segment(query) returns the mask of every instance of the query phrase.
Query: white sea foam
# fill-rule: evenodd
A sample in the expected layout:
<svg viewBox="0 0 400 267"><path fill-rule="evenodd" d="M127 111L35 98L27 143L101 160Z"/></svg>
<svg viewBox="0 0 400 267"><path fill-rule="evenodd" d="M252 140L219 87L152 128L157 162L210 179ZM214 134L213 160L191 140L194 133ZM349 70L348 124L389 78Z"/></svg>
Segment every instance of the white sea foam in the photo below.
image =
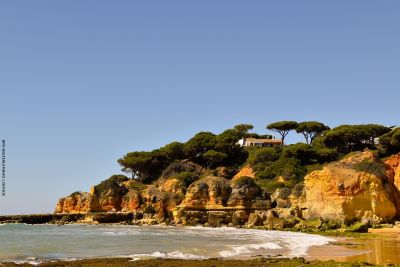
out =
<svg viewBox="0 0 400 267"><path fill-rule="evenodd" d="M189 253L184 253L180 251L166 252L161 252L158 251L151 253L134 254L127 256L133 259L131 260L134 261L149 258L160 258L179 259L206 259L207 257L196 255Z"/></svg>
<svg viewBox="0 0 400 267"><path fill-rule="evenodd" d="M38 265L42 263L43 261L37 258L33 257L27 257L26 259L16 260L15 259L14 263L19 264L23 264L27 263L33 265Z"/></svg>
<svg viewBox="0 0 400 267"><path fill-rule="evenodd" d="M240 255L252 253L258 250L262 249L273 250L281 249L283 248L279 245L271 242L268 242L260 244L256 244L236 245L230 247L232 248L228 250L224 250L219 252L220 256L225 257L232 257Z"/></svg>

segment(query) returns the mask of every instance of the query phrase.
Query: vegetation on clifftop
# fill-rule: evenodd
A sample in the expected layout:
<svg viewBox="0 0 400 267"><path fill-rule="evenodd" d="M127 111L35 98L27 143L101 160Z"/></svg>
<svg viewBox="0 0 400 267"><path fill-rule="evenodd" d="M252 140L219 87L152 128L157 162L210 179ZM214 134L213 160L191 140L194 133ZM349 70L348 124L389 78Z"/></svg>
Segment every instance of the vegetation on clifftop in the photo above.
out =
<svg viewBox="0 0 400 267"><path fill-rule="evenodd" d="M320 122L312 121L303 122L287 121L282 121L269 124L266 128L279 134L283 141L291 130L304 136L305 143L301 143L271 147L241 147L237 141L242 138L273 138L268 134L262 135L248 132L253 129L253 125L247 124L237 125L218 134L207 132L199 132L185 143L173 142L153 151L137 151L128 153L118 160L124 172L129 173L131 177L145 183L150 183L161 177L167 178L173 176L188 185L198 179L202 173L224 167L237 170L245 164L251 165L256 175L255 179L257 183L269 191L281 187L291 187L302 183L303 178L308 172L319 169L325 164L339 159L352 152L366 149L375 150L381 157L400 152L400 128L388 127L375 124L351 125L342 125L331 128ZM376 166L369 162L365 162L358 167L359 170L382 173L382 166ZM201 170L195 168L189 164L182 164L183 160L199 166ZM96 187L104 187L104 183ZM112 186L113 182L108 182Z"/></svg>

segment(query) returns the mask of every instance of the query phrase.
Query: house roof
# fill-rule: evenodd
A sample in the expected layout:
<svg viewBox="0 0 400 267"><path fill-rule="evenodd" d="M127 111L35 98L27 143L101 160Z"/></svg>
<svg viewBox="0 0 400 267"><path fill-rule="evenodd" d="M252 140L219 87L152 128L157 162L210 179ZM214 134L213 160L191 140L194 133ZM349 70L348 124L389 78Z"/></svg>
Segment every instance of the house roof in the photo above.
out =
<svg viewBox="0 0 400 267"><path fill-rule="evenodd" d="M249 138L245 138L245 142L260 143L282 143L282 140L280 139L265 139Z"/></svg>

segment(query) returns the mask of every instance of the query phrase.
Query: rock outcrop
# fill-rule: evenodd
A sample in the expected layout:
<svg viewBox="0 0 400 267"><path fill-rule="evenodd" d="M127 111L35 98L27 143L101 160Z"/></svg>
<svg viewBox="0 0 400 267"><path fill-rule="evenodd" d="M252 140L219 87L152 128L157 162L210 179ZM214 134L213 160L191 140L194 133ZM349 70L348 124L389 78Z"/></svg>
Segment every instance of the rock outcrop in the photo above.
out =
<svg viewBox="0 0 400 267"><path fill-rule="evenodd" d="M159 215L159 217L165 217L178 207L189 210L214 210L230 208L237 209L268 209L272 205L269 196L258 187L250 177L250 181L237 180L233 181L221 177L211 176L207 176L194 182L187 188L180 180L173 178L164 180L164 182L156 185L145 185L135 180L111 178L92 188L89 193L83 192L77 192L59 200L56 207L55 213L74 213L97 212L133 212L139 210L154 209L154 213Z"/></svg>
<svg viewBox="0 0 400 267"><path fill-rule="evenodd" d="M98 212L113 212L120 211L127 212L136 211L143 203L142 196L143 192L142 191L146 189L146 186L139 182L123 177L114 176L109 179L91 188L90 192L76 192L66 197L60 199L57 204L55 211L55 213L75 213Z"/></svg>
<svg viewBox="0 0 400 267"><path fill-rule="evenodd" d="M391 193L396 191L393 184L385 177L384 165L376 158L372 152L367 151L355 153L337 162L330 163L321 170L312 172L305 177L306 203L309 217L321 217L325 219L335 220L347 223L356 221L369 220L373 222L390 221L396 216L396 207L392 198Z"/></svg>
<svg viewBox="0 0 400 267"><path fill-rule="evenodd" d="M213 176L209 176L192 183L189 187L184 200L183 201L180 206L189 209L197 209L201 210L208 209L220 209L225 207L231 193L232 189L230 186L230 181L224 178L220 177Z"/></svg>
<svg viewBox="0 0 400 267"><path fill-rule="evenodd" d="M153 184L145 184L120 175L114 176L93 187L88 193L77 192L59 200L56 207L56 216L50 220L63 223L63 215L68 215L65 220L75 219L87 222L105 222L144 223L149 224L162 222L189 225L221 226L222 225L260 227L268 229L280 229L291 228L308 231L315 229L328 229L355 222L361 222L366 225L391 221L396 218L400 218L400 154L389 157L385 162L380 161L370 150L351 154L341 160L327 164L322 170L313 171L306 176L304 181L291 188L284 187L277 189L270 195L256 184L253 170L247 165L232 178L235 170L221 167L213 172L201 169L198 165L187 161L176 162L170 165L159 179ZM40 216L34 220L41 221L48 217ZM18 220L12 217L4 220Z"/></svg>
<svg viewBox="0 0 400 267"><path fill-rule="evenodd" d="M76 193L72 193L69 197L62 198L58 201L55 212L58 213L84 213L90 211L91 199L91 195L90 193L82 192L74 192Z"/></svg>
<svg viewBox="0 0 400 267"><path fill-rule="evenodd" d="M262 210L271 209L271 199L269 195L265 192L258 186L256 184L252 178L244 176L236 179L231 182L231 193L227 203L228 207L255 209Z"/></svg>
<svg viewBox="0 0 400 267"><path fill-rule="evenodd" d="M385 162L385 163L387 167L387 176L391 182L395 185L398 190L400 190L400 152L399 154L393 155L388 158Z"/></svg>

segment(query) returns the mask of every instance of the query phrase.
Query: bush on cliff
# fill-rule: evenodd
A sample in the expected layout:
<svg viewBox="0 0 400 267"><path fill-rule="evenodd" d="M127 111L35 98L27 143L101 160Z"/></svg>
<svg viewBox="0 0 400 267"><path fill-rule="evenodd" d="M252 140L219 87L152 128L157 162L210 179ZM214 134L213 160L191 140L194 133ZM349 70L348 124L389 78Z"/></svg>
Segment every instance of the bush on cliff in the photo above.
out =
<svg viewBox="0 0 400 267"><path fill-rule="evenodd" d="M285 146L282 151L282 157L290 159L291 158L295 158L299 160L302 165L305 165L315 163L317 160L317 154L315 150L310 145L302 143L296 143L298 144L288 145L290 146Z"/></svg>
<svg viewBox="0 0 400 267"><path fill-rule="evenodd" d="M219 166L218 165L221 163L228 157L227 154L213 150L208 150L207 152L203 154L203 157L206 161L207 159L207 165L206 163L207 168Z"/></svg>
<svg viewBox="0 0 400 267"><path fill-rule="evenodd" d="M330 149L326 147L321 147L308 145L303 143L296 143L298 144L288 145L283 148L281 156L285 158L294 158L299 159L302 165L330 162L335 160L339 157L337 153L334 149Z"/></svg>
<svg viewBox="0 0 400 267"><path fill-rule="evenodd" d="M276 161L279 157L279 153L276 148L266 147L260 148L254 147L251 149L249 149L249 155L247 159L247 161L251 166L255 166L264 164L268 162Z"/></svg>
<svg viewBox="0 0 400 267"><path fill-rule="evenodd" d="M273 193L278 189L283 188L293 188L296 184L297 181L295 180L289 179L285 180L281 178L283 177L276 177L276 178L268 180L257 180L256 182L258 186L264 190L264 191L272 194Z"/></svg>
<svg viewBox="0 0 400 267"><path fill-rule="evenodd" d="M180 161L178 162L174 162L168 165L168 167L164 169L161 176L164 178L169 178L173 177L182 172L193 172L197 174L200 174L201 170L201 167L197 165L190 162L184 161Z"/></svg>
<svg viewBox="0 0 400 267"><path fill-rule="evenodd" d="M255 187L257 186L253 178L246 176L242 176L232 181L232 184L239 187Z"/></svg>
<svg viewBox="0 0 400 267"><path fill-rule="evenodd" d="M386 156L393 154L396 154L400 152L400 128L394 128L389 132L383 135L379 138L379 143L380 147L379 148L382 154Z"/></svg>
<svg viewBox="0 0 400 267"><path fill-rule="evenodd" d="M125 187L122 187L121 184L122 183L129 180L125 175L114 175L109 178L108 179L103 181L99 184L94 187L95 191L96 194L99 195L105 192L109 191L115 193L113 194L125 193L122 191L125 191Z"/></svg>
<svg viewBox="0 0 400 267"><path fill-rule="evenodd" d="M383 163L371 160L364 160L359 163L358 163L354 166L355 170L363 172L371 173L372 174L379 177L384 177L386 172L386 167Z"/></svg>
<svg viewBox="0 0 400 267"><path fill-rule="evenodd" d="M183 182L184 186L188 187L188 186L199 178L199 175L197 173L191 172L181 172L175 176L176 179Z"/></svg>
<svg viewBox="0 0 400 267"><path fill-rule="evenodd" d="M68 196L71 197L75 197L83 193L80 191L76 191L72 193Z"/></svg>
<svg viewBox="0 0 400 267"><path fill-rule="evenodd" d="M307 172L305 166L301 164L301 161L295 158L280 158L276 161L265 165L265 168L257 173L256 177L260 179L271 179L278 176L281 176L287 179L299 180L303 178Z"/></svg>
<svg viewBox="0 0 400 267"><path fill-rule="evenodd" d="M240 147L237 142L240 138L253 136L258 137L270 137L247 132L254 127L249 124L240 124L219 134L214 134L210 132L199 132L185 143L175 142L149 152L132 152L128 153L118 160L124 172L132 173L132 177L146 183L154 181L160 176L166 178L184 172L192 172L199 173L191 168L181 167L178 162L187 159L205 168L231 167L236 169L246 162L251 165L258 179L270 179L280 176L297 181L301 181L305 174L323 164L336 160L341 156L351 151L361 150L365 148L376 149L375 139L379 137L380 142L379 147L382 154L400 152L400 128L392 129L378 124L352 125L342 125L332 129L319 122L304 122L298 123L290 121L269 124L268 128L279 133L283 137L292 130L304 135L307 143L300 143L271 148L263 147Z"/></svg>

